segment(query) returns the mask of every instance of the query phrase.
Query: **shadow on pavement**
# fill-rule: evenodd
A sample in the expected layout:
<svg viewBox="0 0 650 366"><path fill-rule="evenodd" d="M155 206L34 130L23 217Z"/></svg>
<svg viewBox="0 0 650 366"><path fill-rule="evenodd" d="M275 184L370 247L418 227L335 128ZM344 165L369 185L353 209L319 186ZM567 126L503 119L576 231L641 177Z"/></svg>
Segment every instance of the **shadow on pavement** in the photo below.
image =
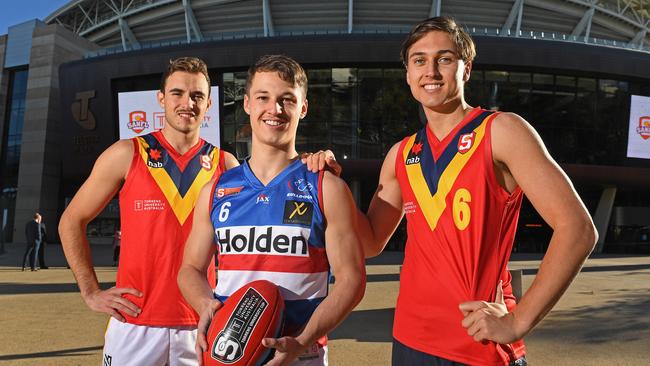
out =
<svg viewBox="0 0 650 366"><path fill-rule="evenodd" d="M629 265L619 265L601 266L597 266L583 267L580 272L597 272L618 271L622 271L643 270L650 269L650 264L633 264ZM523 269L523 275L536 275L538 271L538 268L530 268L528 269Z"/></svg>
<svg viewBox="0 0 650 366"><path fill-rule="evenodd" d="M60 357L80 356L87 355L91 355L95 353L94 351L101 350L103 349L103 346L93 346L95 347L90 347L71 349L54 351L34 353L27 354L5 355L0 356L0 361L18 360L25 359L39 358Z"/></svg>
<svg viewBox="0 0 650 366"><path fill-rule="evenodd" d="M343 324L335 329L335 330L327 336L330 340L342 339L353 339L362 342L392 342L392 326L394 314L394 308L387 308L389 309L356 310L350 314Z"/></svg>
<svg viewBox="0 0 650 366"><path fill-rule="evenodd" d="M397 274L368 274L366 280L368 282L384 282L395 281L399 281L401 275Z"/></svg>
<svg viewBox="0 0 650 366"><path fill-rule="evenodd" d="M7 283L0 283L0 293L3 295L35 294L58 293L78 293L79 289L76 283L43 284ZM115 286L115 282L105 282L100 284L100 288L105 289Z"/></svg>
<svg viewBox="0 0 650 366"><path fill-rule="evenodd" d="M604 305L600 302L598 306L579 306L570 310L554 311L549 316L534 333L535 339L543 339L554 340L565 337L567 342L596 344L610 342L614 339L618 342L641 340L650 337L650 321L647 315L650 304L650 290L630 290L623 292L616 290L605 290L600 293L619 298L607 301ZM585 296L593 296L593 293L584 293Z"/></svg>

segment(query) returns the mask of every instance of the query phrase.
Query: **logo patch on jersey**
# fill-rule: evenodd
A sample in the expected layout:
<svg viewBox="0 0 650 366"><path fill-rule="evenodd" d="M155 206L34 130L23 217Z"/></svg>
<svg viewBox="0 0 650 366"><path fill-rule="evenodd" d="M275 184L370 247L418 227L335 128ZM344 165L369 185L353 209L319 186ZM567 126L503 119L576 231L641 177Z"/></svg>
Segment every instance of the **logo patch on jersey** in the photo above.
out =
<svg viewBox="0 0 650 366"><path fill-rule="evenodd" d="M417 204L413 202L405 202L403 205L403 209L405 214L411 214L416 212Z"/></svg>
<svg viewBox="0 0 650 366"><path fill-rule="evenodd" d="M236 227L219 228L215 229L219 251L220 255L229 254L255 254L278 255L308 256L308 239L312 230L308 228L285 226L234 226Z"/></svg>
<svg viewBox="0 0 650 366"><path fill-rule="evenodd" d="M300 192L312 191L313 189L313 185L309 182L302 178L301 178L292 182L292 184L289 184L290 189L293 191L297 190L296 189Z"/></svg>
<svg viewBox="0 0 650 366"><path fill-rule="evenodd" d="M471 133L464 134L459 137L458 144L457 148L459 153L463 154L470 150L473 145L476 134L475 132L471 132Z"/></svg>
<svg viewBox="0 0 650 366"><path fill-rule="evenodd" d="M148 199L146 200L134 200L134 211L163 211L165 208L165 204L162 200Z"/></svg>
<svg viewBox="0 0 650 366"><path fill-rule="evenodd" d="M104 366L111 366L112 362L112 356L106 354L105 356L104 354L103 365Z"/></svg>
<svg viewBox="0 0 650 366"><path fill-rule="evenodd" d="M419 164L421 159L420 160L419 154L422 150L423 143L414 143L405 161L405 165Z"/></svg>
<svg viewBox="0 0 650 366"><path fill-rule="evenodd" d="M258 204L260 203L268 205L269 203L269 198L268 196L264 194L259 194L256 200L256 204Z"/></svg>
<svg viewBox="0 0 650 366"><path fill-rule="evenodd" d="M283 218L283 224L297 224L302 225L311 226L312 223L313 207L312 203L308 202L303 202L291 200L287 200L285 203Z"/></svg>
<svg viewBox="0 0 650 366"><path fill-rule="evenodd" d="M152 168L163 168L164 166L163 162L161 161L160 161L162 157L162 152L158 149L151 148L149 149L148 150L148 154L149 158L147 161L147 165Z"/></svg>
<svg viewBox="0 0 650 366"><path fill-rule="evenodd" d="M245 186L241 186L239 187L217 188L217 198L221 198L226 196L231 195L239 194Z"/></svg>
<svg viewBox="0 0 650 366"><path fill-rule="evenodd" d="M212 168L212 161L210 157L210 156L203 154L205 155L201 155L200 158L201 165L203 168L204 169L210 171Z"/></svg>

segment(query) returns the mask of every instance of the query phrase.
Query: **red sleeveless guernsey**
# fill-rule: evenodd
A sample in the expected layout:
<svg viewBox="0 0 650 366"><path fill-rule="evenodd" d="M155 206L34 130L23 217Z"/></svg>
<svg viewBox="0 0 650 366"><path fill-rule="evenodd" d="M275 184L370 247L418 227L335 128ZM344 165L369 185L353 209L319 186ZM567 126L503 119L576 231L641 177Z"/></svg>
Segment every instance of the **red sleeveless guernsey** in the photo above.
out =
<svg viewBox="0 0 650 366"><path fill-rule="evenodd" d="M460 303L473 300L494 301L499 280L503 280L504 294L509 311L515 307L507 264L512 248L522 196L519 187L510 195L498 184L494 173L490 131L495 113L477 108L471 112L440 142L427 126L416 134L404 139L400 145L396 162L396 175L401 188L407 223L407 241L394 322L393 336L400 342L416 350L454 361L472 365L505 365L524 355L525 349L522 341L510 345L484 344L474 341L462 326L463 315L458 307Z"/></svg>
<svg viewBox="0 0 650 366"><path fill-rule="evenodd" d="M116 286L134 288L144 293L140 299L131 295L124 296L143 310L136 318L121 314L132 324L155 326L196 326L199 317L182 296L176 282L177 275L182 261L185 243L191 229L194 208L200 191L204 184L224 170L223 151L201 139L196 145L183 155L178 154L166 140L161 132L156 132L133 138L134 154L130 169L119 196L122 237L120 259ZM215 276L214 261L212 261L207 273L211 287L215 287Z"/></svg>

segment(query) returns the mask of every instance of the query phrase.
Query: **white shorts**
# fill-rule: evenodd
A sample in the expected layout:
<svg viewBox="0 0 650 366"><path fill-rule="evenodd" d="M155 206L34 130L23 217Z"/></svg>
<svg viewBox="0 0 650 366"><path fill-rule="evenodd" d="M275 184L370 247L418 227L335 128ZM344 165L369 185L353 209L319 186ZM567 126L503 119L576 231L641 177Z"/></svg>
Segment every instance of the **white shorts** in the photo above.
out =
<svg viewBox="0 0 650 366"><path fill-rule="evenodd" d="M123 323L111 317L106 331L102 362L102 366L191 366L199 365L195 351L196 335L196 327L165 327L145 326Z"/></svg>

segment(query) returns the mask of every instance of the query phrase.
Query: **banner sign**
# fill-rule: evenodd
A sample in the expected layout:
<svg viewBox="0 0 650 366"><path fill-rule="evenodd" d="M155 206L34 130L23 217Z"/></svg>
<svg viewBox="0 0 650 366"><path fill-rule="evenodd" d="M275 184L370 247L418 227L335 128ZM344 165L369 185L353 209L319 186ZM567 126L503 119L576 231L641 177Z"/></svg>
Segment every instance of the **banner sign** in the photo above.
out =
<svg viewBox="0 0 650 366"><path fill-rule="evenodd" d="M119 131L120 139L128 139L133 137L150 133L163 128L165 123L165 115L157 100L157 90L150 90L146 91L126 92L118 93L119 123ZM215 86L211 88L212 107L206 112L200 131L200 136L205 140L216 146L220 146L219 123L219 98L218 87Z"/></svg>
<svg viewBox="0 0 650 366"><path fill-rule="evenodd" d="M628 140L627 153L627 157L632 158L641 158L650 159L650 97L632 95L631 100Z"/></svg>

